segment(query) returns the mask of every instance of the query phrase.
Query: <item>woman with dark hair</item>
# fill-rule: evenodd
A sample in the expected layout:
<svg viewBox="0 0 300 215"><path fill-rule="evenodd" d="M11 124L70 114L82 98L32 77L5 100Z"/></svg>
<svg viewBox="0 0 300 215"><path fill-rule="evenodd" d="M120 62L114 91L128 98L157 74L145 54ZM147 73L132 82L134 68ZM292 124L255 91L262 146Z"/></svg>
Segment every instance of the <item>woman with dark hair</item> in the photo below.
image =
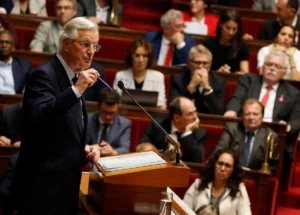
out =
<svg viewBox="0 0 300 215"><path fill-rule="evenodd" d="M197 211L202 205L212 204L217 210L218 215L251 215L250 203L246 188L242 180L242 170L239 165L238 156L230 149L222 149L217 151L213 154L205 165L200 174L201 179L197 179L190 187L184 196L184 200L186 203L192 210Z"/></svg>
<svg viewBox="0 0 300 215"><path fill-rule="evenodd" d="M144 39L140 39L133 42L130 46L128 50L125 58L125 62L129 68L129 69L123 71L119 71L116 75L113 86L114 89L117 90L120 95L122 94L122 90L117 87L118 81L122 81L127 89L138 89L148 91L154 91L159 93L158 98L157 106L162 110L166 110L166 99L165 92L164 75L160 72L154 70L148 69L152 66L154 58L153 53L153 49L151 43Z"/></svg>
<svg viewBox="0 0 300 215"><path fill-rule="evenodd" d="M216 70L219 72L228 73L232 72L232 73L236 72L240 74L249 73L249 53L248 48L246 44L242 39L242 25L241 18L237 14L235 10L229 10L224 12L220 15L219 22L217 28L217 36L208 39L204 41L203 45L207 47L211 51L213 55L213 60L211 68L212 70Z"/></svg>
<svg viewBox="0 0 300 215"><path fill-rule="evenodd" d="M261 48L258 53L257 58L258 63L257 67L259 70L259 74L262 74L262 66L263 68L265 58L271 51L276 50L280 50L286 53L289 58L290 64L290 68L287 68L285 76L282 78L286 79L300 81L300 52L297 48L293 46L295 41L295 30L293 26L289 25L282 25L275 39L274 43L271 44L267 46Z"/></svg>
<svg viewBox="0 0 300 215"><path fill-rule="evenodd" d="M186 33L197 34L203 35L214 36L216 35L216 31L219 18L218 17L208 13L206 12L210 10L211 0L189 0L190 4L190 12L182 12L183 17L186 25L185 30Z"/></svg>

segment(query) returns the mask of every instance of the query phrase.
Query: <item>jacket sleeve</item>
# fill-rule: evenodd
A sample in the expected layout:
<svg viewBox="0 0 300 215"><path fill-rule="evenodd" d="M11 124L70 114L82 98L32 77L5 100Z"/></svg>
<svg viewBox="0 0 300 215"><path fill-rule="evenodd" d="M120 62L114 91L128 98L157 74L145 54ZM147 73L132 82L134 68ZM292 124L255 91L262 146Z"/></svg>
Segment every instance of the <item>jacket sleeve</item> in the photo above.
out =
<svg viewBox="0 0 300 215"><path fill-rule="evenodd" d="M233 138L228 126L227 122L224 127L223 132L220 138L218 143L215 148L214 152L215 152L221 149L229 148L230 146L230 144L233 140Z"/></svg>
<svg viewBox="0 0 300 215"><path fill-rule="evenodd" d="M44 51L45 45L47 42L47 36L49 33L50 26L49 28L48 24L50 24L47 20L46 22L42 22L37 29L33 39L30 44L30 48L31 50L34 49L42 51Z"/></svg>
<svg viewBox="0 0 300 215"><path fill-rule="evenodd" d="M191 209L194 211L196 210L194 203L197 200L195 200L198 196L199 179L196 179L194 183L190 186L184 196L183 200L189 207Z"/></svg>
<svg viewBox="0 0 300 215"><path fill-rule="evenodd" d="M269 160L271 172L271 175L275 176L274 175L276 174L279 161L279 138L277 133L273 132L274 142L274 144L273 157L270 159Z"/></svg>
<svg viewBox="0 0 300 215"><path fill-rule="evenodd" d="M252 215L251 209L250 206L250 202L248 194L245 186L244 183L241 183L240 186L240 193L238 207L237 211L237 215Z"/></svg>
<svg viewBox="0 0 300 215"><path fill-rule="evenodd" d="M182 83L178 83L177 79L181 77L176 74L174 75L172 75L170 79L170 84L169 99L169 103L173 101L176 97L180 96L184 96L192 100L193 98L194 100L194 94L192 94L188 91L187 86L182 90L179 84L181 84ZM180 81L182 81L181 79Z"/></svg>
<svg viewBox="0 0 300 215"><path fill-rule="evenodd" d="M114 148L118 153L118 154L122 154L127 153L130 151L130 141L131 125L131 121L127 122L126 121L126 126L122 133L119 136L119 142L118 146Z"/></svg>

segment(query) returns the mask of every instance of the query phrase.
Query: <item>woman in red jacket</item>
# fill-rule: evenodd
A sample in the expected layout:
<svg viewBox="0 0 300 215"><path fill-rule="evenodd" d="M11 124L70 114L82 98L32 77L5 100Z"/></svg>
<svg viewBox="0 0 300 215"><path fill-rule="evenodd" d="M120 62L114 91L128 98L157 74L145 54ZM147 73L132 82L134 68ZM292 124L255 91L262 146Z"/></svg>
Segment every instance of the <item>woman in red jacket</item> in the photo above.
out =
<svg viewBox="0 0 300 215"><path fill-rule="evenodd" d="M216 31L219 18L218 17L213 15L206 12L210 9L210 0L189 0L190 4L190 12L182 12L184 20L186 24L186 33L201 34L203 35L214 36L216 35ZM188 29L189 23L198 24L199 28L198 32L194 30L191 33ZM200 28L204 28L204 30L202 29ZM195 26L191 27L192 28Z"/></svg>

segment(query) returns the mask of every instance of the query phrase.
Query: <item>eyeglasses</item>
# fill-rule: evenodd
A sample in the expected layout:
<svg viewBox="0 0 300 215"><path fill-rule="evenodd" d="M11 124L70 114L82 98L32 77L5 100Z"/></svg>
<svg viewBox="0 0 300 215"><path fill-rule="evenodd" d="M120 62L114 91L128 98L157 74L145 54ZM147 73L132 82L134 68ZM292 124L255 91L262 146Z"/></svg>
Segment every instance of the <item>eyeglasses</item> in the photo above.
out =
<svg viewBox="0 0 300 215"><path fill-rule="evenodd" d="M99 52L99 51L101 48L102 47L98 44L91 44L87 42L82 42L75 40L72 41L79 43L82 47L85 47L83 48L88 49L92 47L92 48L95 52Z"/></svg>
<svg viewBox="0 0 300 215"><path fill-rule="evenodd" d="M190 62L194 63L195 64L199 65L203 64L203 66L206 66L210 63L206 61L195 61L191 59L190 58Z"/></svg>
<svg viewBox="0 0 300 215"><path fill-rule="evenodd" d="M4 40L0 40L0 44L2 45L3 44L10 45L14 43L12 41Z"/></svg>
<svg viewBox="0 0 300 215"><path fill-rule="evenodd" d="M272 67L273 66L277 69L286 69L286 68L278 64L271 62L265 62L264 65L268 67Z"/></svg>
<svg viewBox="0 0 300 215"><path fill-rule="evenodd" d="M226 163L225 163L221 161L217 161L216 163L217 167L222 168L224 165L225 169L230 169L234 167L230 164Z"/></svg>
<svg viewBox="0 0 300 215"><path fill-rule="evenodd" d="M68 10L72 9L72 7L70 6L57 6L56 9L59 10L63 10L61 9Z"/></svg>

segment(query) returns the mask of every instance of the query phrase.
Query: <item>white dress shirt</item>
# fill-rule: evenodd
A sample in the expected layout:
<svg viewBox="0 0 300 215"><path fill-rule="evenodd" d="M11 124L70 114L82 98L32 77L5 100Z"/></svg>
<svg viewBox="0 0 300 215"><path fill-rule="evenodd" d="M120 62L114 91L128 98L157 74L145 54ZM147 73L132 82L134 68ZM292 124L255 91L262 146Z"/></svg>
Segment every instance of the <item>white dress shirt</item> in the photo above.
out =
<svg viewBox="0 0 300 215"><path fill-rule="evenodd" d="M97 0L95 0L96 8L96 17L103 21L104 24L108 23L107 22L108 11L110 7L111 6L107 6L103 8L100 7Z"/></svg>
<svg viewBox="0 0 300 215"><path fill-rule="evenodd" d="M0 61L0 93L3 94L15 94L15 88L13 75L12 68L12 63L13 59L11 57L7 64L6 62Z"/></svg>
<svg viewBox="0 0 300 215"><path fill-rule="evenodd" d="M272 122L273 120L273 111L275 103L276 95L279 84L278 83L275 85L273 85L271 90L270 91L269 97L266 105L265 108L264 114L263 121L268 122ZM259 97L259 101L261 101L266 93L267 91L266 86L267 88L268 84L264 82L263 83L261 89L260 95Z"/></svg>

